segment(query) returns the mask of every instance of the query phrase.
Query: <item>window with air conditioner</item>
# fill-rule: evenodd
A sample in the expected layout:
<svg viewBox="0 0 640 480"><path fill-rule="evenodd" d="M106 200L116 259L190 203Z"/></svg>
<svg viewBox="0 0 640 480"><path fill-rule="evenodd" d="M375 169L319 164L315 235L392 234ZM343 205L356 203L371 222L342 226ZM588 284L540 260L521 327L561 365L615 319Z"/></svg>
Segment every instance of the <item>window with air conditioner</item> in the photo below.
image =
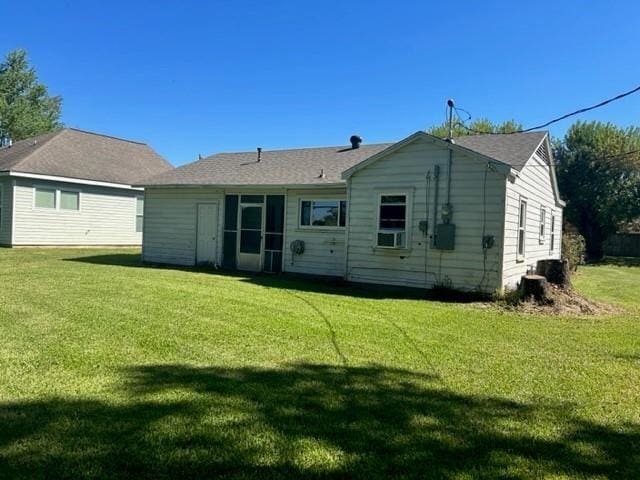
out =
<svg viewBox="0 0 640 480"><path fill-rule="evenodd" d="M382 248L407 248L407 226L408 204L408 195L404 194L382 194L379 196L378 209L378 221L376 239L376 246Z"/></svg>

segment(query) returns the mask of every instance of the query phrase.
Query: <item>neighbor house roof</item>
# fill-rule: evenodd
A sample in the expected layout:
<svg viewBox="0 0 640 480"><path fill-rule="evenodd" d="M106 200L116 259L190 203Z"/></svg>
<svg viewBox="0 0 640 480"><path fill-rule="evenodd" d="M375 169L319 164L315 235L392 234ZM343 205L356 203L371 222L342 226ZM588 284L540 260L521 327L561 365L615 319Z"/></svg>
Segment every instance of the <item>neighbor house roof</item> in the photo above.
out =
<svg viewBox="0 0 640 480"><path fill-rule="evenodd" d="M0 148L0 172L6 172L43 175L131 185L145 178L171 170L172 166L146 144L71 128L67 128L33 137L13 143L13 145Z"/></svg>
<svg viewBox="0 0 640 480"><path fill-rule="evenodd" d="M144 180L140 185L149 186L177 186L200 185L240 186L257 185L274 186L297 185L327 185L344 183L342 173L374 156L384 155L387 149L391 150L397 143L383 143L379 144L364 144L355 149L345 146L262 151L259 162L257 152L219 153L150 178ZM533 154L546 135L545 131L504 135L478 135L455 138L454 143L464 149L470 150L519 170ZM443 141L422 132L413 135L429 137L435 141Z"/></svg>

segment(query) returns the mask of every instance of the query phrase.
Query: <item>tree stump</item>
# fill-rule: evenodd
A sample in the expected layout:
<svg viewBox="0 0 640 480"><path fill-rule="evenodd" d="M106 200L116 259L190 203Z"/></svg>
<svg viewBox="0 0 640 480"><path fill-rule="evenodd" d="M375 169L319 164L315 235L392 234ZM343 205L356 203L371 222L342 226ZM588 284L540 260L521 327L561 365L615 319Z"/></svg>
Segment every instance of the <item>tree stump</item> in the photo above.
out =
<svg viewBox="0 0 640 480"><path fill-rule="evenodd" d="M520 290L522 298L528 299L532 297L536 302L543 303L548 303L550 300L547 281L545 277L540 275L525 275L521 277Z"/></svg>
<svg viewBox="0 0 640 480"><path fill-rule="evenodd" d="M537 262L536 270L536 274L544 277L551 283L566 288L571 286L570 271L570 266L568 260L548 259L550 260L541 260Z"/></svg>

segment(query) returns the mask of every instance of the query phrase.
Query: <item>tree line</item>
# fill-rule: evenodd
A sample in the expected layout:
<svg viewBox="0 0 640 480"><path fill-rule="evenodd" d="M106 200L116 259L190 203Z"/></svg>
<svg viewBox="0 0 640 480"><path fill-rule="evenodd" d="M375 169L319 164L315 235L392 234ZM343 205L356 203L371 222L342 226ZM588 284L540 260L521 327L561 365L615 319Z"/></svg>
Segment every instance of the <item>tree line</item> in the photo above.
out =
<svg viewBox="0 0 640 480"><path fill-rule="evenodd" d="M562 138L553 139L553 153L561 196L567 203L564 213L565 224L573 225L585 238L588 258L599 259L603 256L603 243L608 236L621 230L640 229L640 129L636 127L623 128L610 123L576 121ZM50 96L47 87L38 80L36 70L29 64L26 51L18 49L8 53L0 66L0 148L10 142L49 132L62 127L60 119L62 100L60 96ZM498 124L487 119L478 119L465 126L457 122L453 127L453 137L479 133L510 133L522 130L522 125L513 119ZM428 129L429 133L442 138L449 136L449 127L446 122Z"/></svg>

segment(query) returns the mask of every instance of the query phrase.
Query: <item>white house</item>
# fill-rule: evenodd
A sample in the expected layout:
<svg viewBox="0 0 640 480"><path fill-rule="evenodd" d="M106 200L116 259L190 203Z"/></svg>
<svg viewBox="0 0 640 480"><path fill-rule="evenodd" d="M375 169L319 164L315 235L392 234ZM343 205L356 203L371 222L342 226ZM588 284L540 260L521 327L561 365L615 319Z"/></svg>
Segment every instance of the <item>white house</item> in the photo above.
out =
<svg viewBox="0 0 640 480"><path fill-rule="evenodd" d="M349 281L428 288L441 284L457 289L489 292L516 285L521 276L541 259L560 258L563 204L559 196L547 132L464 136L449 142L420 131L396 143L367 145L352 136L352 146L217 154L141 182L146 189L143 258L147 262L182 265L211 264L233 269L272 272L291 272L342 277Z"/></svg>
<svg viewBox="0 0 640 480"><path fill-rule="evenodd" d="M11 145L0 148L0 245L9 246L52 245L140 245L142 240L144 189L131 186L142 178L169 171L172 166L145 144L74 129L67 128L61 130L16 142Z"/></svg>

